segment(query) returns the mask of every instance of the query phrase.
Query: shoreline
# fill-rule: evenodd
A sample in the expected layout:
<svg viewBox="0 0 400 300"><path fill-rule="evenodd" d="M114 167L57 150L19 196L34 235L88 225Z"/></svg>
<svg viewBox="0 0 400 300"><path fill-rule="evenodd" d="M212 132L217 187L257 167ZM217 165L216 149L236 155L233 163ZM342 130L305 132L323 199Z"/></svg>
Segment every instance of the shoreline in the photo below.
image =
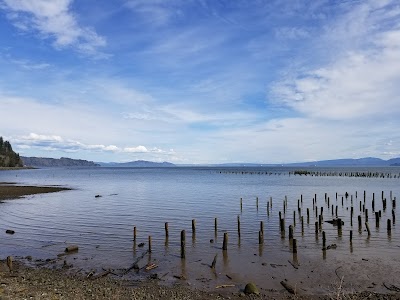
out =
<svg viewBox="0 0 400 300"><path fill-rule="evenodd" d="M259 295L253 294L245 294L242 288L238 286L223 288L213 291L207 291L192 287L185 279L171 285L163 283L163 279L153 273L144 280L126 279L118 278L110 272L81 274L60 261L56 262L47 260L40 266L27 266L23 260L16 259L12 264L12 271L9 271L6 260L0 260L0 299L27 299L31 298L38 299L106 299L191 299L195 300L226 299L345 299L380 299L384 300L399 299L400 293L390 293L384 294L366 291L345 294L339 285L335 291L325 295L306 294L300 293L291 294L286 291L262 291Z"/></svg>

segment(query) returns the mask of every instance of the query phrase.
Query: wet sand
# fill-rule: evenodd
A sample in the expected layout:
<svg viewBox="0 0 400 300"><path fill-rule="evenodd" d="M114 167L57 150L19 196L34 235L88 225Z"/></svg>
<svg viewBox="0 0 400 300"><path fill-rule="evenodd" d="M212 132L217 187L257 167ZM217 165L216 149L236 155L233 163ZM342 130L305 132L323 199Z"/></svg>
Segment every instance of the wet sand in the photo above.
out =
<svg viewBox="0 0 400 300"><path fill-rule="evenodd" d="M0 299L206 299L327 299L399 299L400 293L394 292L383 294L365 291L364 292L344 293L339 285L330 294L322 295L305 294L299 293L293 294L283 291L262 291L260 295L251 294L247 296L239 286L216 289L212 292L196 289L190 286L185 280L181 280L172 285L165 286L162 278L154 275L143 281L117 279L111 274L106 271L98 274L81 274L63 264L52 261L42 262L46 264L39 267L28 267L20 261L14 261L11 273L5 261L0 261Z"/></svg>
<svg viewBox="0 0 400 300"><path fill-rule="evenodd" d="M57 186L19 186L9 182L0 182L0 200L13 199L21 198L21 197L29 195L37 194L50 193L62 191L66 190L70 190L70 188L61 187Z"/></svg>

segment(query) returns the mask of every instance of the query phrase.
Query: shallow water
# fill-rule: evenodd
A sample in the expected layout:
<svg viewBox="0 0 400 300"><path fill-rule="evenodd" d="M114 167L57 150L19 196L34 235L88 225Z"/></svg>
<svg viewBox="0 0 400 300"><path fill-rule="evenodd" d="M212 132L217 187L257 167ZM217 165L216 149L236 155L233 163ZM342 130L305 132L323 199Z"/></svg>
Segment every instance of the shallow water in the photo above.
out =
<svg viewBox="0 0 400 300"><path fill-rule="evenodd" d="M386 227L387 219L392 219L392 204L390 194L395 197L400 194L399 168L357 168L327 169L327 171L375 171L394 174L397 178L376 178L325 176L289 176L290 168L154 168L89 168L25 170L0 172L0 182L13 182L32 185L63 185L74 189L58 193L29 196L23 199L6 201L0 205L0 258L4 259L8 255L32 256L36 258L53 258L71 244L79 244L79 252L63 257L77 269L88 270L106 268L121 269L126 268L147 249L148 235L152 236L152 253L143 260L141 264L151 261L158 265L157 272L167 275L163 278L168 282L175 280L172 275L185 275L192 285L204 287L227 283L226 273L236 282L254 281L265 288L275 287L267 278L290 278L292 266L287 262L294 259L288 237L288 225L294 225L294 211L296 212L294 232L298 247L297 259L302 266L315 266L332 269L337 263L359 261L361 257L368 260L378 259L384 264L398 263L400 244L400 234L394 222L389 236ZM330 205L338 206L338 216L345 222L340 237L336 226L324 222L321 230L315 235L315 223L318 219L313 208L313 198L317 195L316 208L323 207L324 220L333 219L331 208L325 200L325 192L330 201ZM366 193L366 207L369 212L371 237L367 238L362 211L362 232L358 231L357 217L360 213L359 202L363 200L364 189ZM180 260L180 230L186 230L186 260ZM382 211L380 227L376 228L371 203L373 192L375 196L375 211ZM279 210L285 216L286 236L282 238L279 228ZM337 244L337 249L322 252L322 230L326 233L326 245ZM257 239L261 220L264 224L264 244L260 246ZM223 233L228 231L229 240L227 253L221 250ZM302 233L298 205L301 194L303 201L300 206L304 221L304 233ZM209 268L215 254L218 255L215 275ZM165 239L164 222L169 222L169 239ZM351 198L354 206L353 227L350 223ZM387 209L383 210L381 198L382 190L387 201ZM241 234L239 239L237 231L237 216L241 220ZM196 219L196 233L192 234L191 219ZM133 226L137 226L137 241L133 241ZM214 218L218 218L218 232L214 233ZM13 236L5 233L5 229L12 229L16 232ZM286 195L287 207L285 215L282 206ZM349 243L349 231L353 230L353 242ZM307 207L310 211L310 220L308 225L306 214ZM272 207L267 211L267 204L272 196ZM399 220L399 212L395 209L395 217ZM137 246L142 242L146 243L142 249ZM341 200L347 191L349 198ZM239 206L243 198L243 208Z"/></svg>

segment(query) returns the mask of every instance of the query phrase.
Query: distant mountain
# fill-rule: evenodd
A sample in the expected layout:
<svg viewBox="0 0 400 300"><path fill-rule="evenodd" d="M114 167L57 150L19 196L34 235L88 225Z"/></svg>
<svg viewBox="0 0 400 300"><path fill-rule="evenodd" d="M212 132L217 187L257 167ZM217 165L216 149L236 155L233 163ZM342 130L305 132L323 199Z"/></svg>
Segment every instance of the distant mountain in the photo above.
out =
<svg viewBox="0 0 400 300"><path fill-rule="evenodd" d="M316 161L300 163L294 163L284 164L287 166L316 166L321 167L326 166L324 167L335 166L391 166L400 165L400 158L396 158L387 160L384 160L379 158L369 157L364 158L354 159L340 159L328 160Z"/></svg>
<svg viewBox="0 0 400 300"><path fill-rule="evenodd" d="M26 166L37 167L90 167L99 166L99 165L91 161L84 160L78 159L74 159L62 157L59 159L50 158L36 157L21 157L24 165Z"/></svg>
<svg viewBox="0 0 400 300"><path fill-rule="evenodd" d="M2 137L0 137L0 167L5 167L9 168L9 167L13 168L14 167L22 167L23 163L18 153L14 152L11 145L9 141L4 141Z"/></svg>
<svg viewBox="0 0 400 300"><path fill-rule="evenodd" d="M175 167L175 165L171 163L167 162L163 162L161 163L157 162L145 161L141 160L137 160L137 161L128 162L124 163L99 163L100 166L105 167Z"/></svg>

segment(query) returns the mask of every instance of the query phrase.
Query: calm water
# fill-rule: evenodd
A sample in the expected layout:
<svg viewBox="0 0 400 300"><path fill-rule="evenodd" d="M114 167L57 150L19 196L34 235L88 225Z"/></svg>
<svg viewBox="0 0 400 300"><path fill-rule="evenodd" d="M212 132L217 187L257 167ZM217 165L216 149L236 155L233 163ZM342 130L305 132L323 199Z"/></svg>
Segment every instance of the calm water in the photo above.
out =
<svg viewBox="0 0 400 300"><path fill-rule="evenodd" d="M331 169L327 170L367 171L391 173L397 178L378 178L289 176L290 168L233 169L227 168L179 168L153 169L121 168L43 169L0 172L0 182L13 182L30 185L59 185L73 188L73 190L58 193L29 196L21 200L6 201L0 205L0 256L3 260L8 255L31 255L35 258L54 258L70 244L79 244L79 252L66 257L77 269L126 268L147 249L147 236L152 235L152 255L148 259L158 264L157 272L172 275L185 274L189 279L209 278L209 266L215 254L219 255L217 267L221 274L228 274L241 280L261 281L265 271L261 263L286 263L292 256L288 239L281 239L278 212L283 210L283 201L287 195L286 227L294 223L293 211L297 211L294 234L298 244L299 259L321 262L346 258L383 256L389 260L398 257L400 242L400 234L394 223L389 237L386 230L386 220L393 217L390 193L399 199L400 189L399 168L383 168ZM322 224L329 244L337 244L337 249L322 256L322 236L320 232L317 240L314 231L316 218L312 199L317 193L317 208L324 207L324 221L332 218L331 207L323 200L326 192L331 204L338 205L338 214L345 222L341 238L337 235L337 228L327 223ZM366 231L358 232L357 217L360 213L359 202L366 190L366 207L369 211L371 238L367 239ZM306 216L306 209L310 208L310 224L305 220L303 236L297 208L299 196L303 195L302 214ZM186 230L187 260L183 263L180 258L180 232ZM370 202L375 192L375 211L382 210L380 229L375 227L375 218ZM223 232L228 232L229 240L227 256L221 252ZM260 248L258 241L259 221L264 221L264 245ZM352 228L349 221L352 196L355 215ZM381 197L382 190L387 200L387 209L383 212ZM164 222L169 222L169 239L165 239ZM196 219L196 234L192 236L191 219ZM241 221L241 238L237 233L237 215ZM137 241L134 245L132 231L137 226ZM349 246L349 230L353 230L353 245ZM214 218L218 218L218 233L214 233ZM16 232L13 236L5 234L5 229L12 229ZM267 203L272 196L272 207L267 214ZM350 196L342 203L341 198L347 191ZM140 242L146 242L144 248L136 247ZM394 213L400 222L398 208ZM243 175L242 171L258 172ZM258 210L255 197L259 198ZM240 198L244 200L240 210ZM241 173L231 173L237 169Z"/></svg>

